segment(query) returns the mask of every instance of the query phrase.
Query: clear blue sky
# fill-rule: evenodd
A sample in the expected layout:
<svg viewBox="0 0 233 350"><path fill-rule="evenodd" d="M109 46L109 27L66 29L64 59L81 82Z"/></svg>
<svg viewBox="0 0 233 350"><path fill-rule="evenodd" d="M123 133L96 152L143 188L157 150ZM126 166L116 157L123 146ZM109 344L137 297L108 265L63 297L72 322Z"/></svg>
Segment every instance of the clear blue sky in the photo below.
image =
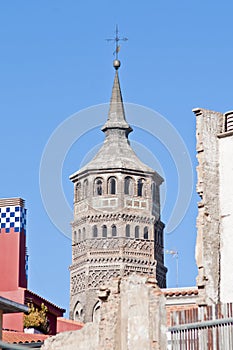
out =
<svg viewBox="0 0 233 350"><path fill-rule="evenodd" d="M31 1L27 0L17 1L7 0L0 3L0 82L1 154L0 197L21 197L25 199L28 210L27 243L29 254L29 288L68 310L69 300L69 276L68 267L71 262L71 241L58 231L49 218L42 204L39 185L39 166L44 147L56 127L71 115L85 108L109 101L113 81L112 54L114 47L104 39L114 35L115 23L119 25L120 35L128 37L128 42L124 43L120 52L121 62L120 77L124 101L142 105L157 111L171 123L182 137L190 153L194 171L194 188L192 200L183 221L173 233L165 235L166 249L177 249L179 253L179 286L195 285L196 270L194 255L196 231L197 197L195 193L196 174L195 141L195 119L191 109L197 106L222 112L233 109L232 92L233 70L232 66L233 48L232 18L233 4L229 1L220 2L208 0L204 2L199 0L192 4L186 1L108 1L67 1L49 0ZM174 166L161 148L136 129L130 138L144 144L152 151L163 166L167 183L168 200L161 217L165 224L174 205L177 192L177 178L173 178ZM79 168L86 152L103 139L101 133L97 130L71 149L64 162L62 173L63 186L68 201L72 206L73 188L67 176ZM166 256L166 263L169 269L168 286L176 286L176 266L174 257Z"/></svg>

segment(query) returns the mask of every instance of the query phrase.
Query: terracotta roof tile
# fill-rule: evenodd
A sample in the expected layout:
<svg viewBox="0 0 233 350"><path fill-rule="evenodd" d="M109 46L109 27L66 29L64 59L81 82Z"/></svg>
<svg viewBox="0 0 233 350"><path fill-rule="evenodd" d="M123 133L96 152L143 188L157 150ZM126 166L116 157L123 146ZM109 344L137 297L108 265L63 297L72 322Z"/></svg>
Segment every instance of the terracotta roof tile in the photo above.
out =
<svg viewBox="0 0 233 350"><path fill-rule="evenodd" d="M48 303L54 307L54 308L58 309L64 313L66 310L60 307L44 298L28 289L25 290L25 295L27 298L31 296L29 295L34 296L40 299L41 301L42 299L42 302Z"/></svg>
<svg viewBox="0 0 233 350"><path fill-rule="evenodd" d="M187 296L198 295L198 289L196 287L190 288L191 287L187 288L174 288L168 289L170 288L164 289L162 289L163 293L164 293L165 297L172 297L183 296Z"/></svg>
<svg viewBox="0 0 233 350"><path fill-rule="evenodd" d="M48 335L40 334L30 334L22 332L13 331L9 331L3 330L2 333L2 339L4 342L13 343L27 343L42 342L49 337Z"/></svg>

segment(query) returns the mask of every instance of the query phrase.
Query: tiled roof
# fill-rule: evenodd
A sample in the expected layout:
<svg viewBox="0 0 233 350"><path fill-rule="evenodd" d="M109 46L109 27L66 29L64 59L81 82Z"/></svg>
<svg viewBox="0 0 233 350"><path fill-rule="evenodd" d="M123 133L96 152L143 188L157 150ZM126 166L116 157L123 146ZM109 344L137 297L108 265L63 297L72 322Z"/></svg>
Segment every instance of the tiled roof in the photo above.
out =
<svg viewBox="0 0 233 350"><path fill-rule="evenodd" d="M25 296L26 298L30 298L30 296L34 297L39 298L42 302L50 304L50 305L59 310L60 310L63 314L66 310L60 307L44 298L37 294L27 289L25 291Z"/></svg>
<svg viewBox="0 0 233 350"><path fill-rule="evenodd" d="M3 330L2 333L2 339L4 342L11 343L29 343L42 342L49 337L48 335L40 334L30 334L22 332L13 331L9 331Z"/></svg>
<svg viewBox="0 0 233 350"><path fill-rule="evenodd" d="M198 295L198 291L197 287L189 287L185 288L170 288L162 289L163 293L164 293L165 297L172 297L187 296L191 296Z"/></svg>

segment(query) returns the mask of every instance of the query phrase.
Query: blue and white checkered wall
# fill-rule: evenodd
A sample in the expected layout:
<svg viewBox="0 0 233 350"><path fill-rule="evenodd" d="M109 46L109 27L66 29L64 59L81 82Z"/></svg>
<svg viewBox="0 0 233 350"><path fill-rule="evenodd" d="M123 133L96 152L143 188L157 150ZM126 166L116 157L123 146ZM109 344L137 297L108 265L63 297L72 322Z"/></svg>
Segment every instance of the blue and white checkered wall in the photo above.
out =
<svg viewBox="0 0 233 350"><path fill-rule="evenodd" d="M14 232L20 232L23 228L26 233L26 209L20 206L8 206L6 207L0 207L0 233L3 232L10 233L11 230L14 230Z"/></svg>

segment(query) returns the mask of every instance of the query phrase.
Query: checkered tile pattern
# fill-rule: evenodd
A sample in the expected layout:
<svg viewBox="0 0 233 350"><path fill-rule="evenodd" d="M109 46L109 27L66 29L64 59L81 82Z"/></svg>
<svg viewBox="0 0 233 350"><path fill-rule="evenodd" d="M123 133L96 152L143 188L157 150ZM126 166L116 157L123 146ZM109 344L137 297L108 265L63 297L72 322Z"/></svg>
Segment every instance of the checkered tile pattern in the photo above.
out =
<svg viewBox="0 0 233 350"><path fill-rule="evenodd" d="M10 233L11 230L14 230L14 232L19 232L23 229L24 229L26 233L26 209L22 207L18 206L10 206L6 207L0 207L0 233L3 232Z"/></svg>

